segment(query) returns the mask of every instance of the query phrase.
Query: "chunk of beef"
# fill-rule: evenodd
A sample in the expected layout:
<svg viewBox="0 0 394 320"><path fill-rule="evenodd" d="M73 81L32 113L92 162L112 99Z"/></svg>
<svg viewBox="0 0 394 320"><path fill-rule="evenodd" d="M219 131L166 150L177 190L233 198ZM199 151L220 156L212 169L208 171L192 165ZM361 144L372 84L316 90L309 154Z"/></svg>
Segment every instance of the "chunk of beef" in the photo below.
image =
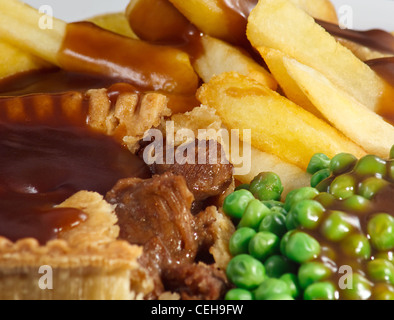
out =
<svg viewBox="0 0 394 320"><path fill-rule="evenodd" d="M190 212L190 208L193 201L193 197L186 185L184 178L180 176L176 176L170 173L159 176L156 176L151 179L145 180L134 178L120 180L106 196L106 200L112 204L117 204L116 213L118 217L118 223L120 227L120 238L124 239L134 244L144 245L154 238L158 237L170 253L171 258L179 262L185 260L189 261L194 258L197 250L196 233L194 219Z"/></svg>
<svg viewBox="0 0 394 320"><path fill-rule="evenodd" d="M192 192L194 197L197 202L220 195L230 186L233 176L233 165L227 161L222 145L214 140L197 140L180 146L171 151L169 146L160 149L155 146L155 155L156 159L163 160L164 164L157 161L152 164L149 164L152 174L161 174L165 172L170 172L185 177L188 188ZM171 156L168 157L171 163L166 162L169 151Z"/></svg>
<svg viewBox="0 0 394 320"><path fill-rule="evenodd" d="M168 172L146 180L133 178L120 180L111 191L107 193L106 200L110 203L116 205L115 211L118 217L118 224L120 228L120 238L128 241L133 244L143 245L144 251L139 261L149 273L155 284L155 289L151 297L158 297L162 292L173 289L181 293L184 298L203 297L207 299L214 297L219 297L225 284L219 271L213 271L206 265L197 267L196 258L203 248L208 252L208 247L212 242L212 237L209 230L214 220L209 214L209 210L196 216L191 215L190 209L194 199L186 184L184 177ZM203 288L198 288L198 281L202 281L207 285Z"/></svg>
<svg viewBox="0 0 394 320"><path fill-rule="evenodd" d="M143 266L150 276L154 284L154 288L147 298L148 299L154 299L160 296L165 290L164 286L162 282L162 270L164 270L171 267L173 261L171 257L171 254L162 241L159 237L154 237L144 244L143 249L144 247L143 254L139 259L140 266Z"/></svg>
<svg viewBox="0 0 394 320"><path fill-rule="evenodd" d="M217 269L212 265L207 265L203 263L198 263L191 265L180 265L165 270L163 277L166 288L170 290L175 290L180 293L182 299L187 300L213 300L222 299L224 294L229 287L227 279L223 271Z"/></svg>

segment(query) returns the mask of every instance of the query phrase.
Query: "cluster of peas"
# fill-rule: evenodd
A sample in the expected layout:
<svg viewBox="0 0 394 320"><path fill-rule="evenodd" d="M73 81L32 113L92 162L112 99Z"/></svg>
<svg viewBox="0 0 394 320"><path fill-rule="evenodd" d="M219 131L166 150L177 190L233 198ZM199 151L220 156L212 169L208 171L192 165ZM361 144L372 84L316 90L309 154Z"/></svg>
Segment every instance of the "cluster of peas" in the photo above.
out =
<svg viewBox="0 0 394 320"><path fill-rule="evenodd" d="M339 245L349 258L367 261L366 275L359 272L353 275L354 287L347 291L342 298L357 299L371 298L371 280L376 283L375 299L394 299L394 267L393 263L394 235L394 219L391 213L382 213L372 214L367 225L368 235L358 232L353 232L355 228L346 212L362 213L372 209L372 198L383 188L394 181L394 145L390 153L390 160L386 161L373 155L367 155L359 160L351 154L341 153L330 159L323 154L317 154L312 157L307 170L312 175L310 187L304 187L289 192L284 201L280 201L283 189L280 179L274 172L264 172L255 177L250 184L241 185L224 200L223 211L237 222L237 229L230 239L229 248L233 257L226 270L229 279L236 287L227 292L225 300L292 300L296 299L315 300L320 299L331 300L338 299L338 291L333 282L328 280L333 271L318 259L322 249L318 240L312 235L317 231L325 239ZM333 203L340 204L342 210L329 210Z"/></svg>

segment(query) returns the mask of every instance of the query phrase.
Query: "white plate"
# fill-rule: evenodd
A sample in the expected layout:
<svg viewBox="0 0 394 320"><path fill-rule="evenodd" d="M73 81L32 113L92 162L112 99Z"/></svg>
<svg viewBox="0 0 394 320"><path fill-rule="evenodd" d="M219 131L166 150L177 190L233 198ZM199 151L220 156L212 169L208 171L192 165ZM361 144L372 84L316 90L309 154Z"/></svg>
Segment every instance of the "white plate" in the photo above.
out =
<svg viewBox="0 0 394 320"><path fill-rule="evenodd" d="M331 0L336 7L338 12L339 18L351 11L352 15L351 19L354 29L365 30L365 29L378 28L390 31L394 31L394 0ZM25 2L37 8L43 5L48 5L52 7L54 16L68 22L76 21L102 13L123 11L130 0L67 0L25 0Z"/></svg>

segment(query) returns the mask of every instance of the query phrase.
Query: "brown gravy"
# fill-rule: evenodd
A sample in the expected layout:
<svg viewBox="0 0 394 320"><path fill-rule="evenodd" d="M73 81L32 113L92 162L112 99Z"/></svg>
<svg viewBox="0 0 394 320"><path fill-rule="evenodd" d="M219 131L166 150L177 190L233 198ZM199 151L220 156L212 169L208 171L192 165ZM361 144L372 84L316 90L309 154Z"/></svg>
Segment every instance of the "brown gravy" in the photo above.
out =
<svg viewBox="0 0 394 320"><path fill-rule="evenodd" d="M394 57L389 57L385 58L382 58L370 60L366 61L366 62L369 66L389 83L393 86L394 86Z"/></svg>
<svg viewBox="0 0 394 320"><path fill-rule="evenodd" d="M359 44L381 52L394 54L394 36L388 32L378 29L374 29L370 30L362 31L347 29L341 29L338 25L327 22L320 20L315 19L316 22L323 27L326 31L335 36L349 40L355 42Z"/></svg>
<svg viewBox="0 0 394 320"><path fill-rule="evenodd" d="M227 28L229 29L233 39L227 39L233 44L241 46L248 49L250 45L247 39L246 34L247 20L253 8L257 5L258 1L256 0L220 0L219 5L225 14L227 19Z"/></svg>
<svg viewBox="0 0 394 320"><path fill-rule="evenodd" d="M53 69L39 70L16 74L16 75L0 80L0 96L19 96L42 93L60 93L72 91L76 91L83 92L92 89L107 88L113 84L121 80L108 77L90 75L85 73L71 72L56 68Z"/></svg>
<svg viewBox="0 0 394 320"><path fill-rule="evenodd" d="M326 206L326 213L320 226L329 215L329 211L341 211L347 215L347 221L351 224L352 228L351 234L361 234L368 237L367 225L369 221L375 214L384 213L394 216L394 208L393 204L394 192L394 187L393 180L388 177L384 177L388 182L386 186L375 195L370 201L370 206L362 211L349 210L344 204L344 200L335 200L330 204ZM338 272L338 267L350 265L354 273L358 273L362 275L367 275L367 265L368 261L373 260L378 252L371 245L371 259L366 259L350 257L343 249L340 242L336 242L328 241L318 230L308 231L320 244L322 249L318 261L322 262L333 270L332 275L329 280L338 285L340 277L344 275ZM356 179L356 186L367 177L363 176L358 176L353 170L348 173ZM346 299L344 290L339 290L339 299ZM387 162L387 170L390 170L390 162ZM330 177L328 182L333 180L335 177ZM319 195L315 200L319 201Z"/></svg>
<svg viewBox="0 0 394 320"><path fill-rule="evenodd" d="M25 115L14 120L10 119L6 110L8 105L14 102L13 98L0 98L0 109L0 234L14 241L27 237L33 237L43 244L52 239L56 238L59 232L74 227L86 219L86 215L80 210L69 208L54 208L77 191L84 190L97 192L103 195L114 186L120 178L131 177L146 178L150 176L149 170L141 160L119 144L111 137L95 132L87 127L87 105L82 107L82 112L73 117L62 117L61 105L63 94L49 96L54 105L54 113L42 119L38 117L35 109L41 98L36 95L21 97L17 103L22 103Z"/></svg>
<svg viewBox="0 0 394 320"><path fill-rule="evenodd" d="M145 90L162 90L176 93L191 94L196 91L198 84L198 79L196 75L190 77L190 73L185 75L186 70L182 66L174 57L174 48L167 46L154 46L149 43L120 36L102 29L89 22L68 23L65 39L58 54L58 60L62 69L74 72L88 72L93 75L108 75L113 78L121 79Z"/></svg>

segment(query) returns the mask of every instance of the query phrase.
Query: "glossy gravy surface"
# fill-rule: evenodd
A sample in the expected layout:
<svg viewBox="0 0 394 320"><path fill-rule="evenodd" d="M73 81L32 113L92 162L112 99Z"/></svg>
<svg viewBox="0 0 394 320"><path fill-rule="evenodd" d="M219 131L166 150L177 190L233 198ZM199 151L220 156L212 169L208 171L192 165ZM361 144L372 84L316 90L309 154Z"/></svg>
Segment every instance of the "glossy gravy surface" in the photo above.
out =
<svg viewBox="0 0 394 320"><path fill-rule="evenodd" d="M76 117L62 117L62 108L63 94L42 97L47 102L49 97L54 106L52 115L46 115L45 120L39 117L36 108L40 101L40 96L30 96L20 97L17 103L23 106L24 117L10 118L7 105L17 102L12 98L0 98L0 234L14 241L27 237L33 237L43 244L56 237L60 232L76 226L87 218L82 211L70 208L56 208L56 206L78 191L83 190L98 192L104 195L111 189L120 178L131 177L149 177L148 169L142 161L119 144L113 138L93 131L86 126L87 114L87 106L82 106L82 112L76 113Z"/></svg>

